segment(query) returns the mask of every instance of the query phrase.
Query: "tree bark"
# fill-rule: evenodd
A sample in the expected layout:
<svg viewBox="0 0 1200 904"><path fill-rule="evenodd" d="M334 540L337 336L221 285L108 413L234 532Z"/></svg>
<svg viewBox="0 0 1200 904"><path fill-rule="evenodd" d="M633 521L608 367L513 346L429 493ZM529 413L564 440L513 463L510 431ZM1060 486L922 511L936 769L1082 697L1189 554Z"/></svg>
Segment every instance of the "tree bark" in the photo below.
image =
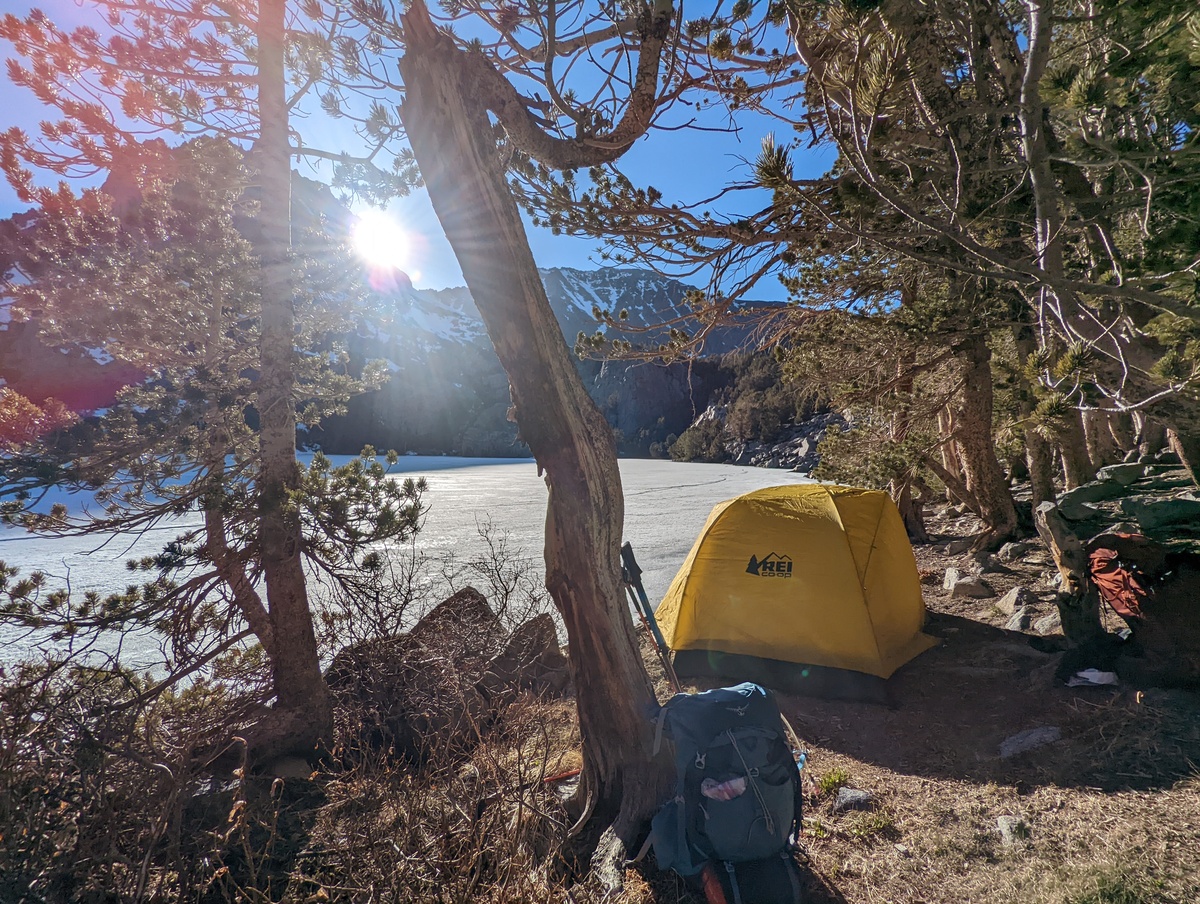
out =
<svg viewBox="0 0 1200 904"><path fill-rule="evenodd" d="M261 554L274 649L272 666L276 713L261 722L247 738L251 758L264 759L287 752L311 752L315 745L332 739L332 704L321 670L303 569L300 513L291 494L300 486L300 473L295 454L295 317L290 252L290 152L285 87L284 48L286 0L260 0L258 25L259 81L258 99L260 134L255 153L260 191L260 219L257 241L261 272L261 360L256 402L260 421L260 532Z"/></svg>
<svg viewBox="0 0 1200 904"><path fill-rule="evenodd" d="M1128 413L1110 412L1108 418L1108 424L1115 445L1120 451L1122 460L1130 450L1135 449L1135 430L1132 417Z"/></svg>
<svg viewBox="0 0 1200 904"><path fill-rule="evenodd" d="M1109 427L1109 415L1105 412L1093 409L1083 412L1083 422L1088 456L1092 464L1096 469L1119 462L1122 456L1116 445L1112 432Z"/></svg>
<svg viewBox="0 0 1200 904"><path fill-rule="evenodd" d="M946 486L946 498L948 503L968 504L973 510L977 510L978 503L965 490L966 486L956 441L954 440L955 426L953 412L948 405L938 411L938 419L939 437L942 441L939 447L942 471L936 473ZM947 480L947 474L952 478Z"/></svg>
<svg viewBox="0 0 1200 904"><path fill-rule="evenodd" d="M1075 645L1084 646L1096 641L1104 632L1099 613L1099 596L1091 580L1087 557L1081 543L1071 530L1053 502L1045 502L1035 511L1035 522L1040 537L1046 544L1059 570L1062 582L1057 598L1064 635Z"/></svg>
<svg viewBox="0 0 1200 904"><path fill-rule="evenodd" d="M667 787L669 774L665 758L652 759L655 695L637 647L632 619L619 581L623 499L613 434L579 378L539 276L515 202L507 186L489 118L451 39L437 33L420 3L403 18L407 51L399 64L407 92L401 115L433 204L509 380L518 424L549 486L545 547L547 587L567 627L584 756L580 798L585 841L594 843L607 825L625 845L631 844Z"/></svg>
<svg viewBox="0 0 1200 904"><path fill-rule="evenodd" d="M1194 484L1200 487L1200 434L1185 435L1173 430L1168 430L1167 435L1170 448L1177 454L1188 471Z"/></svg>
<svg viewBox="0 0 1200 904"><path fill-rule="evenodd" d="M1059 437L1059 446L1063 461L1065 484L1067 489L1071 489L1091 481L1095 474L1095 469L1089 457L1081 413L1078 409L1073 409L1066 421L1065 426Z"/></svg>
<svg viewBox="0 0 1200 904"><path fill-rule="evenodd" d="M1011 493L996 455L993 437L993 380L990 364L991 352L985 336L981 333L966 340L962 347L962 360L964 379L960 405L954 415L955 431L968 488L978 503L978 511L986 530L976 543L979 548L992 548L1012 538L1016 532L1018 519Z"/></svg>
<svg viewBox="0 0 1200 904"><path fill-rule="evenodd" d="M1032 386L1019 367L1017 374L1017 410L1024 423L1024 432L1026 460L1029 470L1032 498L1032 507L1035 512L1042 502L1055 500L1053 449L1049 442L1031 420L1036 407L1036 400ZM1024 323L1014 329L1014 339L1020 362L1026 362L1038 350L1032 325Z"/></svg>
<svg viewBox="0 0 1200 904"><path fill-rule="evenodd" d="M905 526L908 537L911 543L929 543L930 539L922 515L920 503L913 497L911 483L906 480L893 479L889 485L889 493L896 504Z"/></svg>
<svg viewBox="0 0 1200 904"><path fill-rule="evenodd" d="M1145 415L1140 413L1134 417L1138 427L1137 444L1139 456L1152 456L1163 449L1167 442L1166 428L1159 422Z"/></svg>

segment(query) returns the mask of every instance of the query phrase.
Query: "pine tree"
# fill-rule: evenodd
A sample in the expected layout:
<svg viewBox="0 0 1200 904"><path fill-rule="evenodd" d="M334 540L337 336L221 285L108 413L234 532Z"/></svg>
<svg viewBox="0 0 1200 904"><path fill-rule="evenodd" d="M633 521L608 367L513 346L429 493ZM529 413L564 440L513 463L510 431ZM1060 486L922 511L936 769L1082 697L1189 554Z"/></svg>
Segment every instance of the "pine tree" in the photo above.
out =
<svg viewBox="0 0 1200 904"><path fill-rule="evenodd" d="M263 399L259 369L263 298L254 248L239 228L251 229L257 220L240 151L221 139L200 139L174 149L142 154L138 171L113 174L111 184L139 187L123 194L119 207L105 191L55 191L2 249L11 276L6 288L16 317L35 319L47 344L61 348L92 347L138 368L145 380L125 388L108 412L9 451L4 468L10 518L48 532L144 531L196 510L204 515L201 526L184 530L158 555L136 563L146 580L122 593L74 599L61 592L25 596L7 608L7 617L28 625L77 635L139 627L157 630L168 645L167 677L154 687L155 694L212 663L242 657L252 667L260 654L272 672L271 695L280 700L279 677L293 651L281 644L270 596L263 600L264 554L260 532L263 471L256 433ZM387 480L385 467L372 456L337 470L318 455L287 502L303 528L300 554L334 582L353 587L374 543L404 536L417 528L421 485ZM300 244L304 292L297 295L298 345L307 350L294 369L302 423L314 425L364 387L379 384L381 367L368 367L362 380L350 377L346 352L333 341L358 315L350 257L329 237L309 232ZM97 490L98 511L75 517L62 510L32 512L22 499L48 484ZM257 639L262 653L245 644Z"/></svg>

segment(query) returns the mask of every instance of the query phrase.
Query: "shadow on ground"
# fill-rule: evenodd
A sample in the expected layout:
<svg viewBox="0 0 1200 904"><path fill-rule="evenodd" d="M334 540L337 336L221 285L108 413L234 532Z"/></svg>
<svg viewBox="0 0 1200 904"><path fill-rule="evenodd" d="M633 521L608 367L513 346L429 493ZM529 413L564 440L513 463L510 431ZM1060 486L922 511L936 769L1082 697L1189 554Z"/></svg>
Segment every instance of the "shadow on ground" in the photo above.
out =
<svg viewBox="0 0 1200 904"><path fill-rule="evenodd" d="M1194 774L1200 759L1200 693L1132 688L1066 688L1053 678L1061 655L1031 647L1030 637L952 615L931 613L926 631L942 642L904 667L890 681L891 706L780 695L781 706L803 739L818 746L902 773L929 778L951 778L1032 787L1049 784L1109 791L1161 789ZM1022 731L1054 727L1062 733L1059 740L1007 758L1000 756L1001 743Z"/></svg>

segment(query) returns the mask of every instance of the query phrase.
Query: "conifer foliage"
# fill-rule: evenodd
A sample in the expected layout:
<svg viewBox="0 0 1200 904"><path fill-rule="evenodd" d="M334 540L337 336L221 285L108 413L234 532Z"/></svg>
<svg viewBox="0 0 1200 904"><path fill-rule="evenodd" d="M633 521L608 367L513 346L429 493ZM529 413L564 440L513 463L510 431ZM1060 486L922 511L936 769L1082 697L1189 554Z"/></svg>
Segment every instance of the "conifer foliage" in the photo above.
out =
<svg viewBox="0 0 1200 904"><path fill-rule="evenodd" d="M174 538L161 553L130 565L145 579L123 593L77 598L31 586L8 602L7 619L60 636L138 629L155 630L163 641L170 676L158 689L216 659L259 655L245 641L257 641L268 665L289 653L279 647L261 581L261 458L257 441L261 300L254 249L238 227L254 223L240 151L222 139L199 139L175 149L160 148L155 163L136 172L137 196L126 196L117 214L109 196L99 190L76 195L61 187L4 249L14 316L35 321L53 347L92 347L141 370L145 381L127 387L104 414L14 446L4 463L8 518L44 532L85 533L150 529L199 512L203 519ZM304 524L302 554L329 582L349 587L358 581L376 543L403 538L418 528L421 484L388 480L385 467L369 449L362 459L337 469L317 454L290 503ZM342 406L350 394L380 383L377 364L354 378L346 353L333 339L346 331L362 308L348 256L330 237L308 232L298 244L297 266L306 275L295 300L298 317L296 376L300 424L312 426ZM39 491L50 485L96 490L97 510L82 514L36 506Z"/></svg>

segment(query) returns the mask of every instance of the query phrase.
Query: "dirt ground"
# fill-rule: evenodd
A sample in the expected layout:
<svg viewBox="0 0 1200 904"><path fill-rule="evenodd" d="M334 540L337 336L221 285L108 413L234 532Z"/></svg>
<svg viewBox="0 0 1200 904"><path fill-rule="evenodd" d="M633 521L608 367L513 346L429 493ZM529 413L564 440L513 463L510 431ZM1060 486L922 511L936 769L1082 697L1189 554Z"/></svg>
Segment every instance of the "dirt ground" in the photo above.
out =
<svg viewBox="0 0 1200 904"><path fill-rule="evenodd" d="M1200 693L1128 686L1068 688L1053 679L1061 653L1041 652L1029 643L1036 634L1002 630L1008 617L995 607L1002 593L1019 583L1039 593L1038 616L1054 612L1053 565L1040 546L1005 573L984 575L998 594L989 600L951 599L941 582L947 566L965 567L967 555L949 556L943 551L946 541L972 532L971 518L932 520L938 537L916 550L929 614L927 631L941 642L899 671L891 681L892 706L781 696L781 706L808 747L807 777L810 804L805 815L802 850L810 871L812 901L882 904L969 904L973 902L1047 902L1051 904L1197 904L1200 900ZM1037 728L1058 729L1059 739L1024 753L1002 758L1000 744L1018 733ZM836 790L844 785L873 795L869 809L835 813ZM1001 816L1017 826L1007 842L1000 831Z"/></svg>

